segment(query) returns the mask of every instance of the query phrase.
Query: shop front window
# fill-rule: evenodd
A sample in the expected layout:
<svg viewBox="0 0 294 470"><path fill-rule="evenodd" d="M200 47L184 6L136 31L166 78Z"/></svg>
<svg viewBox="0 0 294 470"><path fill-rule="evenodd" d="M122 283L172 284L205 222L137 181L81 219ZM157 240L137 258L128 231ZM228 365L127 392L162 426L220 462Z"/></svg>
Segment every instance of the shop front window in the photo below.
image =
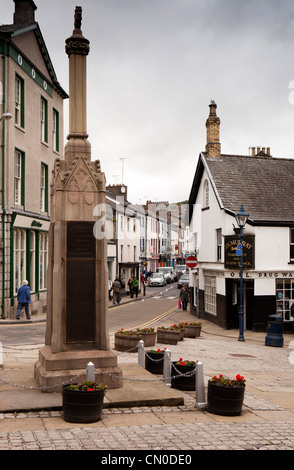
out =
<svg viewBox="0 0 294 470"><path fill-rule="evenodd" d="M294 302L294 279L277 279L276 284L276 312L278 315L282 315L284 321L293 321L294 319L291 315L291 307Z"/></svg>

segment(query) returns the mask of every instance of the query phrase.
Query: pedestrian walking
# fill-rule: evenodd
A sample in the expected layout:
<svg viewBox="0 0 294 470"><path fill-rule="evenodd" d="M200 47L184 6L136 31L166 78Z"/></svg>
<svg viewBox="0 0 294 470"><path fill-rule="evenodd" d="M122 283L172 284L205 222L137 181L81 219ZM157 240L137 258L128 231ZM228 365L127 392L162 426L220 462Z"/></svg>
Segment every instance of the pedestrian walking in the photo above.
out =
<svg viewBox="0 0 294 470"><path fill-rule="evenodd" d="M133 279L131 278L129 278L128 284L129 294L130 292L130 297L133 298L133 292L132 285Z"/></svg>
<svg viewBox="0 0 294 470"><path fill-rule="evenodd" d="M115 280L114 280L112 285L113 295L113 304L117 303L119 304L121 300L121 283L118 276L116 276Z"/></svg>
<svg viewBox="0 0 294 470"><path fill-rule="evenodd" d="M182 306L183 310L187 310L187 306L189 299L189 293L187 285L185 284L181 289L180 291L179 298L181 301L182 302Z"/></svg>
<svg viewBox="0 0 294 470"><path fill-rule="evenodd" d="M138 297L139 281L135 278L137 277L134 277L132 282L132 286L133 294L137 295L136 296L136 298Z"/></svg>
<svg viewBox="0 0 294 470"><path fill-rule="evenodd" d="M110 279L108 282L109 297L109 301L111 301L111 297L112 287L112 283Z"/></svg>
<svg viewBox="0 0 294 470"><path fill-rule="evenodd" d="M25 309L26 316L29 321L31 319L29 311L29 303L31 303L30 291L30 287L28 285L28 281L24 280L22 285L19 289L17 295L17 299L18 303L17 308L16 319L18 320L20 319L20 315L23 308Z"/></svg>
<svg viewBox="0 0 294 470"><path fill-rule="evenodd" d="M141 283L143 287L143 294L145 297L146 293L146 286L147 278L145 276L144 271L141 275Z"/></svg>

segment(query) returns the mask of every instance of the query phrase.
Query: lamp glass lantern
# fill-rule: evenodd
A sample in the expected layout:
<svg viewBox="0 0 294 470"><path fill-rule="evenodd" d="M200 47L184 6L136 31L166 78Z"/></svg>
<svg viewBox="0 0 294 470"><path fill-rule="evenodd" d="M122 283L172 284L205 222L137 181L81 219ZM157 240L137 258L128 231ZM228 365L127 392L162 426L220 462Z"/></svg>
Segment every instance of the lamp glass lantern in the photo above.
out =
<svg viewBox="0 0 294 470"><path fill-rule="evenodd" d="M249 215L244 209L243 204L242 204L240 209L238 213L234 215L237 223L240 228L244 228L248 219Z"/></svg>

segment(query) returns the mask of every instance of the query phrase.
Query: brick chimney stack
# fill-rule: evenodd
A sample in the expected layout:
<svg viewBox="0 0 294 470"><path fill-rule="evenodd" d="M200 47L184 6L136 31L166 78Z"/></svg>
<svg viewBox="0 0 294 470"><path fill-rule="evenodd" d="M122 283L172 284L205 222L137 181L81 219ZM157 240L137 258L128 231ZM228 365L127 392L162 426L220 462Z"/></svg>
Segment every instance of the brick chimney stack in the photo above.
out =
<svg viewBox="0 0 294 470"><path fill-rule="evenodd" d="M216 158L220 157L221 153L220 132L220 120L216 113L217 104L212 100L209 106L210 110L209 116L206 122L207 134L207 141L205 149L209 157Z"/></svg>
<svg viewBox="0 0 294 470"><path fill-rule="evenodd" d="M15 24L26 24L30 23L35 22L35 11L37 8L33 0L14 0L15 6L14 19L13 17L14 23Z"/></svg>

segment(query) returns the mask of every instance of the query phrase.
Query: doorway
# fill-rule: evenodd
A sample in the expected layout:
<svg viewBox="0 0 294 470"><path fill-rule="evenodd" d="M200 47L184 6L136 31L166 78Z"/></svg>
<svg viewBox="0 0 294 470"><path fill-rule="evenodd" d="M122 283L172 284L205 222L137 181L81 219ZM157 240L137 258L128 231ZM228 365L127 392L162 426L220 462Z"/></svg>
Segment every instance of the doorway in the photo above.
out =
<svg viewBox="0 0 294 470"><path fill-rule="evenodd" d="M227 279L226 282L227 304L227 325L228 329L235 329L239 328L239 319L240 297L240 280ZM243 283L244 325L244 330L251 330L253 323L254 290L254 280L244 280Z"/></svg>

